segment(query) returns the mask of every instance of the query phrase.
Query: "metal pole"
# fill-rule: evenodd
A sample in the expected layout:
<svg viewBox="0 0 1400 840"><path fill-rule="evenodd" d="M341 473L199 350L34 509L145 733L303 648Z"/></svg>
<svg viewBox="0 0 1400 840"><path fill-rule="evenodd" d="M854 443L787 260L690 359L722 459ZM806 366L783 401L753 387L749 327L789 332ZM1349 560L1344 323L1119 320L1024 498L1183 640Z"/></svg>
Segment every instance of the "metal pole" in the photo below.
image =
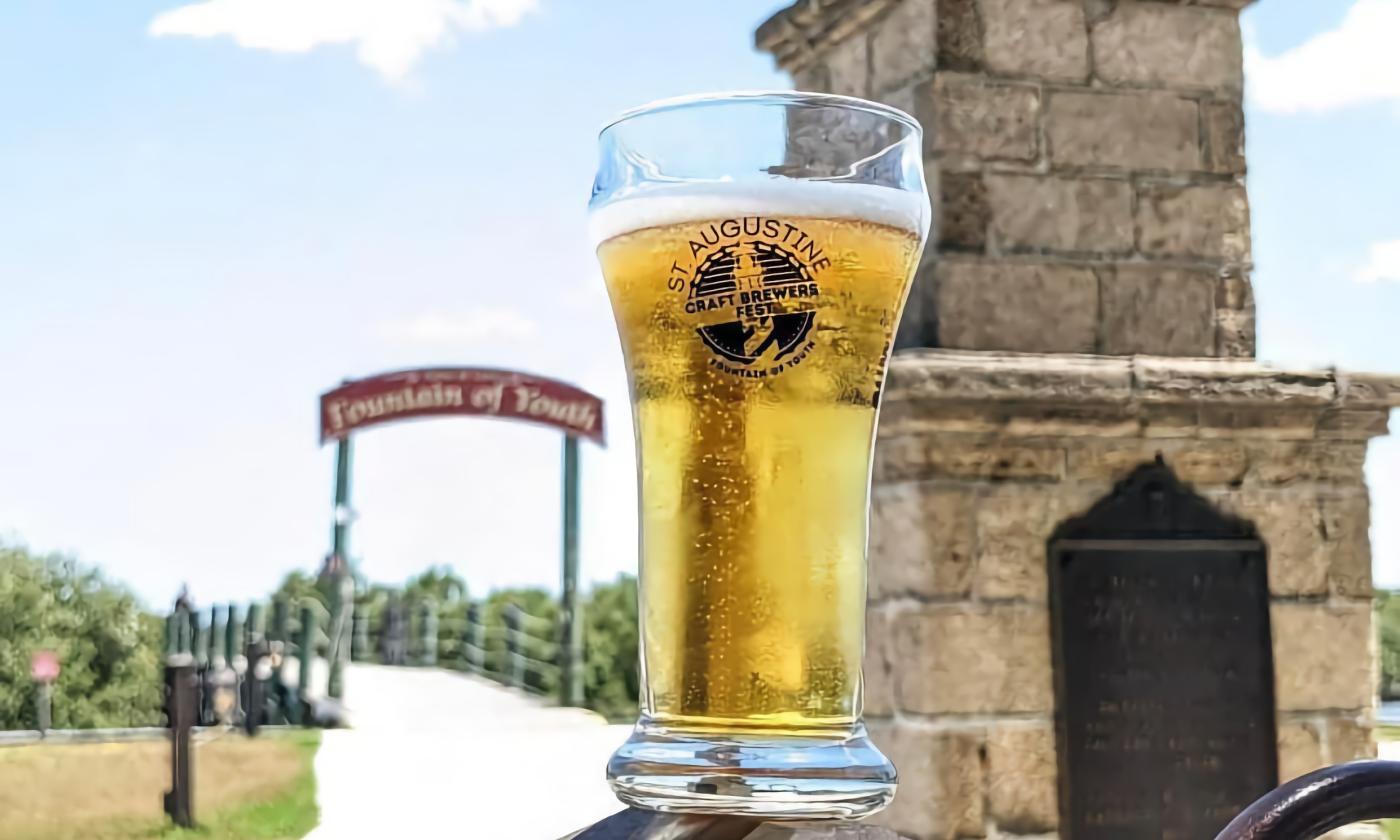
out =
<svg viewBox="0 0 1400 840"><path fill-rule="evenodd" d="M234 661L240 652L241 623L238 617L238 610L235 604L229 604L227 608L224 643L225 647L225 657L226 667L234 668Z"/></svg>
<svg viewBox="0 0 1400 840"><path fill-rule="evenodd" d="M437 662L438 636L438 623L436 603L430 600L425 602L421 607L420 631L421 635L420 665L426 667L434 667Z"/></svg>
<svg viewBox="0 0 1400 840"><path fill-rule="evenodd" d="M342 568L334 581L331 612L328 630L328 673L327 694L329 698L341 699L344 694L344 673L350 654L352 616L354 596L354 582L347 569Z"/></svg>
<svg viewBox="0 0 1400 840"><path fill-rule="evenodd" d="M271 627L268 634L269 641L278 642L290 642L288 631L289 619L289 606L285 597L279 596L273 600Z"/></svg>
<svg viewBox="0 0 1400 840"><path fill-rule="evenodd" d="M347 436L338 441L337 446L333 517L332 552L348 562L348 544L350 521L349 508L351 489L352 449L351 439Z"/></svg>
<svg viewBox="0 0 1400 840"><path fill-rule="evenodd" d="M565 435L563 446L563 538L560 625L560 705L579 707L583 706L583 645L581 617L578 606L578 586L579 564L578 550L579 510L579 454L578 439L572 435Z"/></svg>
<svg viewBox="0 0 1400 840"><path fill-rule="evenodd" d="M353 451L351 438L347 436L337 441L332 540L332 556L342 561L336 573L341 577L333 582L328 631L328 674L327 695L332 698L342 698L344 691L344 670L351 654L354 590L353 579L349 572L349 537L351 521L350 501Z"/></svg>
<svg viewBox="0 0 1400 840"><path fill-rule="evenodd" d="M473 603L468 606L467 615L467 629L466 638L469 646L464 646L470 671L477 674L483 674L485 657L484 650L484 626L481 619L481 610L477 604Z"/></svg>
<svg viewBox="0 0 1400 840"><path fill-rule="evenodd" d="M51 728L52 686L47 680L37 684L36 707L38 728L42 736L46 736L47 731Z"/></svg>
<svg viewBox="0 0 1400 840"><path fill-rule="evenodd" d="M195 714L195 674L193 665L172 665L165 668L166 708L172 743L171 763L172 787L164 796L165 811L177 826L189 828L194 827L190 743L190 736Z"/></svg>
<svg viewBox="0 0 1400 840"><path fill-rule="evenodd" d="M228 662L224 655L226 638L226 623L219 619L220 612L218 606L211 607L210 667L216 669L226 666Z"/></svg>
<svg viewBox="0 0 1400 840"><path fill-rule="evenodd" d="M265 638L264 621L264 606L260 603L254 603L249 606L243 637L244 649Z"/></svg>
<svg viewBox="0 0 1400 840"><path fill-rule="evenodd" d="M315 656L317 621L317 615L314 606L307 602L301 609L301 623L298 646L299 664L298 695L300 701L305 703L309 697L312 673L312 663Z"/></svg>
<svg viewBox="0 0 1400 840"><path fill-rule="evenodd" d="M353 612L353 631L351 649L351 661L366 661L371 659L371 650L369 630L369 619L368 608L363 605L356 605Z"/></svg>
<svg viewBox="0 0 1400 840"><path fill-rule="evenodd" d="M506 639L510 668L510 683L514 688L524 688L524 663L521 650L520 631L521 620L520 615L521 609L516 605L512 603L506 606L503 615L506 631Z"/></svg>

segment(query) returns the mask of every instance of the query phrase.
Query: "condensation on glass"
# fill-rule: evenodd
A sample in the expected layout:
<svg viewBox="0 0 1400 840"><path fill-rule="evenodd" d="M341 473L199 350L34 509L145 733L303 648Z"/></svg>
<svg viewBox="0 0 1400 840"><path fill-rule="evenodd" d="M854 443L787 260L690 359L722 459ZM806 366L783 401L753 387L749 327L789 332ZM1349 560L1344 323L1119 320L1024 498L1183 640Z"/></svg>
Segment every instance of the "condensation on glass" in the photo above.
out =
<svg viewBox="0 0 1400 840"><path fill-rule="evenodd" d="M860 715L871 455L880 398L895 330L927 235L930 213L923 177L921 128L911 117L885 106L850 98L801 93L707 95L660 103L627 113L602 131L599 169L590 206L590 227L612 303L629 375L638 452L643 690L641 720L608 765L609 780L622 801L651 809L813 817L860 817L888 804L895 790L895 769L868 739Z"/></svg>

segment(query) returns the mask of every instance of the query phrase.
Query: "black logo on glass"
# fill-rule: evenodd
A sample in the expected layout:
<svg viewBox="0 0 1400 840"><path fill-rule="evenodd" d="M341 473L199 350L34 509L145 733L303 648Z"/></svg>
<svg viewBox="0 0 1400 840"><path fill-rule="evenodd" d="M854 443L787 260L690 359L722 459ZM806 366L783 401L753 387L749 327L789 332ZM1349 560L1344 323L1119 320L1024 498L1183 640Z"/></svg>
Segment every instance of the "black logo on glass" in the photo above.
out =
<svg viewBox="0 0 1400 840"><path fill-rule="evenodd" d="M779 364L804 348L815 319L812 305L819 292L807 266L780 245L757 241L731 243L713 251L699 264L690 283L686 309L690 314L718 310L734 313L734 320L697 327L700 338L714 353L731 363L740 365Z"/></svg>

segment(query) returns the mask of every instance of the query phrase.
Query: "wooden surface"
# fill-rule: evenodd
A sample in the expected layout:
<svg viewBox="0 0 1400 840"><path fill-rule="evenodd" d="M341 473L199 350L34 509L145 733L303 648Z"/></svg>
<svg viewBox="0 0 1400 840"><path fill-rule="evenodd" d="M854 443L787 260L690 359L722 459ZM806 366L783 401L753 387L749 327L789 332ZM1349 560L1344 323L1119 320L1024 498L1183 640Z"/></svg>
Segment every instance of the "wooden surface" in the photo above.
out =
<svg viewBox="0 0 1400 840"><path fill-rule="evenodd" d="M904 840L888 829L863 824L834 821L812 822L763 822L743 817L663 814L632 809L628 809L560 840Z"/></svg>

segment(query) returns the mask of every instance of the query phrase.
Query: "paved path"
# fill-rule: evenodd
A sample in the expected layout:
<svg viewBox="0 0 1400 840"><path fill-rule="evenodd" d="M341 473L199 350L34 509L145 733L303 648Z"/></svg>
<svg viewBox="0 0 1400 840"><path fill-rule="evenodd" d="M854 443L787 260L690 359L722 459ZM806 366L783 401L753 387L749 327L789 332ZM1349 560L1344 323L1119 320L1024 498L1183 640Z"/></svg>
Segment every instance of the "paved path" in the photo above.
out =
<svg viewBox="0 0 1400 840"><path fill-rule="evenodd" d="M627 737L628 726L608 726L600 717L581 710L556 708L486 680L440 670L354 665L347 672L346 693L351 729L327 731L315 762L322 822L308 840L480 838L484 840L554 840L620 809L602 777L607 756Z"/></svg>

